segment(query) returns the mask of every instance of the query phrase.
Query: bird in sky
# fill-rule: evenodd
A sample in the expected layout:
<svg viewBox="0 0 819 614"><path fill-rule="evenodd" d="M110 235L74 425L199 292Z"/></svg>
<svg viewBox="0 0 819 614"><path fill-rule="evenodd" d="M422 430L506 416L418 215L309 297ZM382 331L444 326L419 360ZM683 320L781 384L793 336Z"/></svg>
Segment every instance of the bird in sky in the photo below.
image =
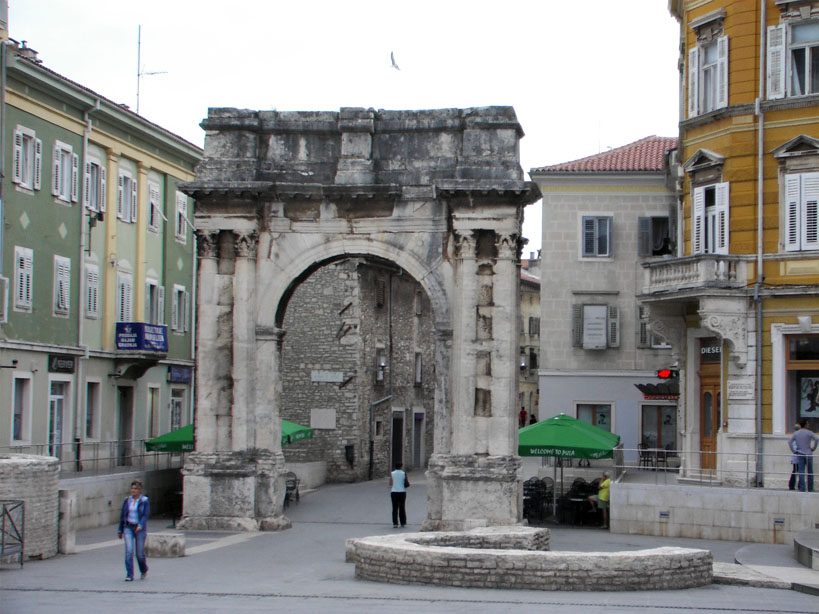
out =
<svg viewBox="0 0 819 614"><path fill-rule="evenodd" d="M397 64L394 57L394 54L391 50L390 56L391 62L391 66L397 70L400 70L400 68Z"/></svg>

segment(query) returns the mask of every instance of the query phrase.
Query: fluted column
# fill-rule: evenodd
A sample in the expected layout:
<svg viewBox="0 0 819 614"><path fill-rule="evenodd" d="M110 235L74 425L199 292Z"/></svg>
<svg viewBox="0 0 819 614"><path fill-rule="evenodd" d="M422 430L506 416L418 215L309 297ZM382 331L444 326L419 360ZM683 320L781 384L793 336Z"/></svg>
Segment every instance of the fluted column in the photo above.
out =
<svg viewBox="0 0 819 614"><path fill-rule="evenodd" d="M255 439L255 393L253 379L256 372L255 357L255 266L258 236L257 231L234 231L235 263L233 285L233 360L232 369L233 391L232 414L232 450L237 451L245 450L253 446Z"/></svg>
<svg viewBox="0 0 819 614"><path fill-rule="evenodd" d="M217 389L219 361L217 356L218 316L217 312L218 296L216 285L216 279L218 263L218 231L209 231L197 230L198 279L197 284L197 319L196 336L197 358L196 399L196 452L212 453L217 451L217 427L216 410L218 395Z"/></svg>

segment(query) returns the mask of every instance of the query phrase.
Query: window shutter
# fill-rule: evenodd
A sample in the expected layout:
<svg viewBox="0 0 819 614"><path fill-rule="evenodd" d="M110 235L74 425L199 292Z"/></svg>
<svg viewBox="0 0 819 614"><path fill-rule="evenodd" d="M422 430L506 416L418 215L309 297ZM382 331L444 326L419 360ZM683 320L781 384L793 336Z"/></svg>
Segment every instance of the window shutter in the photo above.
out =
<svg viewBox="0 0 819 614"><path fill-rule="evenodd" d="M34 139L34 169L33 186L35 190L41 190L42 163L42 140L38 139Z"/></svg>
<svg viewBox="0 0 819 614"><path fill-rule="evenodd" d="M83 204L86 208L91 206L90 198L91 184L91 168L92 166L90 161L86 161L84 165L83 186Z"/></svg>
<svg viewBox="0 0 819 614"><path fill-rule="evenodd" d="M13 147L13 166L12 181L15 183L22 183L23 171L22 167L23 159L23 135L21 131L15 129L13 138L14 142Z"/></svg>
<svg viewBox="0 0 819 614"><path fill-rule="evenodd" d="M125 177L121 173L118 177L118 184L117 207L117 217L124 219L124 183Z"/></svg>
<svg viewBox="0 0 819 614"><path fill-rule="evenodd" d="M615 305L608 305L608 347L616 348L620 346L619 317L619 308Z"/></svg>
<svg viewBox="0 0 819 614"><path fill-rule="evenodd" d="M729 76L728 53L728 37L724 35L718 38L717 43L718 58L717 61L717 93L716 108L723 108L728 106L729 90Z"/></svg>
<svg viewBox="0 0 819 614"><path fill-rule="evenodd" d="M693 213L692 236L692 250L693 254L698 254L703 253L704 243L704 234L705 195L704 188L695 188L693 194Z"/></svg>
<svg viewBox="0 0 819 614"><path fill-rule="evenodd" d="M652 252L651 235L651 217L640 217L638 220L638 257L644 257L651 256Z"/></svg>
<svg viewBox="0 0 819 614"><path fill-rule="evenodd" d="M145 287L145 310L144 319L145 323L152 323L151 318L151 287L153 284L149 282L146 282Z"/></svg>
<svg viewBox="0 0 819 614"><path fill-rule="evenodd" d="M104 163L101 162L99 172L100 181L99 192L99 212L106 212L107 197L107 193L106 189L107 183L107 170L105 167Z"/></svg>
<svg viewBox="0 0 819 614"><path fill-rule="evenodd" d="M786 251L798 251L800 248L800 227L799 223L800 213L800 175L795 174L785 176L786 186L785 190L786 204L785 245Z"/></svg>
<svg viewBox="0 0 819 614"><path fill-rule="evenodd" d="M695 117L698 113L699 106L698 101L699 90L698 86L699 68L699 50L696 46L689 50L688 59L688 118Z"/></svg>
<svg viewBox="0 0 819 614"><path fill-rule="evenodd" d="M4 324L8 322L8 299L9 281L7 277L0 276L0 324Z"/></svg>
<svg viewBox="0 0 819 614"><path fill-rule="evenodd" d="M183 329L186 333L189 330L190 318L189 314L190 310L189 308L190 296L189 292L183 290L183 300L184 298L183 307L183 316L184 324Z"/></svg>
<svg viewBox="0 0 819 614"><path fill-rule="evenodd" d="M33 287L33 251L28 248L23 248L17 247L15 250L16 285L15 294L15 307L21 308L27 310L31 308Z"/></svg>
<svg viewBox="0 0 819 614"><path fill-rule="evenodd" d="M98 314L98 296L99 274L97 265L86 264L86 317L91 318L96 318Z"/></svg>
<svg viewBox="0 0 819 614"><path fill-rule="evenodd" d="M802 176L802 189L804 206L803 209L803 224L802 249L819 249L819 173L807 173Z"/></svg>
<svg viewBox="0 0 819 614"><path fill-rule="evenodd" d="M572 343L573 347L582 347L583 343L583 304L574 304L572 307Z"/></svg>
<svg viewBox="0 0 819 614"><path fill-rule="evenodd" d="M173 291L172 298L172 307L171 316L172 314L171 329L174 330L178 330L179 326L179 309L180 293L179 289L175 287Z"/></svg>
<svg viewBox="0 0 819 614"><path fill-rule="evenodd" d="M768 43L766 69L767 75L767 99L779 99L785 97L786 59L786 47L785 43L786 29L783 24L768 27L767 45Z"/></svg>
<svg viewBox="0 0 819 614"><path fill-rule="evenodd" d="M716 198L715 206L715 210L717 218L717 226L716 249L715 253L720 254L729 254L729 232L730 228L729 221L729 182L716 184L715 191Z"/></svg>
<svg viewBox="0 0 819 614"><path fill-rule="evenodd" d="M158 288L157 312L157 322L160 326L165 324L165 287L160 285Z"/></svg>
<svg viewBox="0 0 819 614"><path fill-rule="evenodd" d="M54 255L54 279L55 283L54 292L54 312L60 314L68 314L70 310L70 259Z"/></svg>
<svg viewBox="0 0 819 614"><path fill-rule="evenodd" d="M594 256L596 253L596 243L595 239L596 235L596 229L595 218L591 217L583 217L582 224L583 228L582 231L583 235L582 239L583 243L583 256Z"/></svg>
<svg viewBox="0 0 819 614"><path fill-rule="evenodd" d="M645 308L642 306L638 306L637 346L639 348L645 348L649 347L649 324L648 320L645 316Z"/></svg>
<svg viewBox="0 0 819 614"><path fill-rule="evenodd" d="M79 158L77 154L71 154L72 171L71 180L71 191L70 198L72 202L77 202L79 197Z"/></svg>
<svg viewBox="0 0 819 614"><path fill-rule="evenodd" d="M138 215L138 202L137 181L133 179L130 181L131 187L131 222L136 224Z"/></svg>
<svg viewBox="0 0 819 614"><path fill-rule="evenodd" d="M55 146L53 152L53 166L52 189L52 196L59 196L60 192L60 187L62 182L61 173L61 151L59 147Z"/></svg>

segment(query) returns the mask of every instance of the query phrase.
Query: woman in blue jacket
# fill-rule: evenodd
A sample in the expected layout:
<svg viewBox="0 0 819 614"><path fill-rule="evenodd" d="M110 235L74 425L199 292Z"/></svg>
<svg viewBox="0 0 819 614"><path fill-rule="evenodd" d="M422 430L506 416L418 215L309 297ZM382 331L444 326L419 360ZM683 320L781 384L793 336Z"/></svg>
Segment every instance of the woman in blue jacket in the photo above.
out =
<svg viewBox="0 0 819 614"><path fill-rule="evenodd" d="M125 499L122 508L117 537L125 539L125 560L126 576L125 581L134 581L133 557L135 549L137 561L141 575L141 579L146 579L148 571L144 549L147 532L147 522L150 512L150 506L148 497L142 494L142 484L139 480L135 480L131 483L130 496Z"/></svg>

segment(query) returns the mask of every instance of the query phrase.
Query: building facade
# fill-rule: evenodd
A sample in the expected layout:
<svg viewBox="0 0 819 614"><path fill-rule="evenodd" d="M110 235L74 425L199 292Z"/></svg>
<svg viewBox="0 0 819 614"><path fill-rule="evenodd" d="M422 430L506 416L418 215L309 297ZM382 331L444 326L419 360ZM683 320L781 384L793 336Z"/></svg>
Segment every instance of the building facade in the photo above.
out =
<svg viewBox="0 0 819 614"><path fill-rule="evenodd" d="M0 309L0 449L53 455L61 458L63 474L131 465L133 456L145 453L141 441L187 424L192 420L194 251L190 199L177 189L177 182L191 179L202 150L119 105L43 66L33 50L10 40L3 45L5 80L2 129L5 144L2 189L2 219Z"/></svg>
<svg viewBox="0 0 819 614"><path fill-rule="evenodd" d="M540 279L532 273L539 273L539 260L531 259L522 261L522 269L520 275L520 356L519 405L527 425L533 417L537 420L538 410L538 399L539 389L538 374L540 347Z"/></svg>
<svg viewBox="0 0 819 614"><path fill-rule="evenodd" d="M657 386L656 369L670 364L670 348L647 332L647 322L636 298L642 283L642 262L666 258L670 250L669 217L675 203L674 192L667 186L665 166L666 153L677 145L674 138L648 137L634 143L575 161L532 169L529 173L543 193L539 386L540 390L539 418L544 419L564 413L621 435L624 447L633 451L639 445L676 449L678 420L675 395L655 390L646 395L639 387Z"/></svg>
<svg viewBox="0 0 819 614"><path fill-rule="evenodd" d="M297 287L289 301L284 321L287 332L283 340L282 383L282 418L313 427L314 438L282 448L287 463L326 462L328 481L357 481L387 476L396 462L402 462L407 470L424 468L433 450L434 404L434 344L432 311L428 297L419 284L400 268L354 257L320 267Z"/></svg>
<svg viewBox="0 0 819 614"><path fill-rule="evenodd" d="M656 331L670 343L680 367L681 405L684 409L683 447L687 452L684 473L705 474L727 483L779 487L786 484L790 468L786 441L797 418L819 418L819 238L817 234L817 205L819 190L819 3L804 0L672 1L669 8L680 23L680 129L676 257L646 264L641 298Z"/></svg>

